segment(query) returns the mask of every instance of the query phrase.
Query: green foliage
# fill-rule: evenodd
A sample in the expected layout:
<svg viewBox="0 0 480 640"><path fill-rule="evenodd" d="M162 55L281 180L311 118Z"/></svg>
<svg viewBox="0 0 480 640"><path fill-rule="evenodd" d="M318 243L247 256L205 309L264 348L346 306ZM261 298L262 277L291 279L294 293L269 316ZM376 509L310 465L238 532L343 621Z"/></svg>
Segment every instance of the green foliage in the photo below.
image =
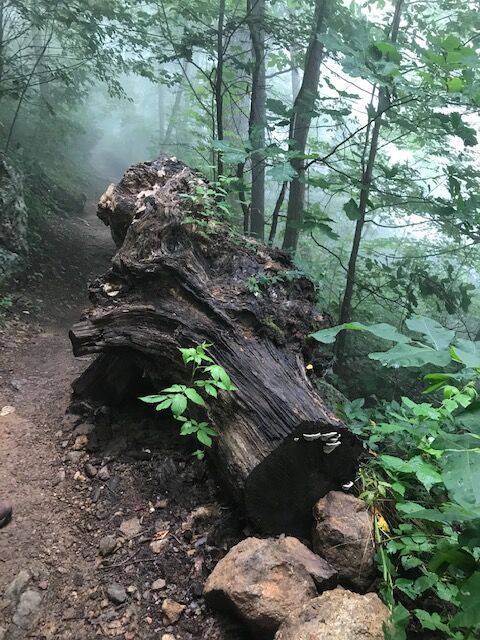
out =
<svg viewBox="0 0 480 640"><path fill-rule="evenodd" d="M207 421L198 421L192 417L192 407L208 408L202 393L211 398L217 399L220 392L230 393L236 390L224 368L217 364L215 362L208 352L210 345L204 342L196 347L180 349L184 365L190 369L190 385L176 384L162 390L158 394L141 397L140 400L148 404L154 404L157 411L170 409L174 419L181 423L180 436L192 436L205 447L211 447L214 439L218 434ZM197 449L194 454L199 460L205 456L204 449Z"/></svg>
<svg viewBox="0 0 480 640"><path fill-rule="evenodd" d="M328 344L333 342L338 334L343 330L362 331L370 333L376 336L397 343L387 351L370 353L368 358L378 361L385 366L394 368L405 367L421 367L427 364L432 364L442 367L446 367L453 361L472 368L480 368L480 343L455 337L455 331L444 328L435 320L423 316L419 316L405 320L406 327L413 333L418 333L422 335L424 342L401 333L393 326L386 323L371 325L366 325L356 322L347 323L313 333L311 337L320 342Z"/></svg>
<svg viewBox="0 0 480 640"><path fill-rule="evenodd" d="M265 273L258 273L249 277L246 282L246 290L257 296L263 291L280 283L291 282L296 279L304 277L304 273L299 270L287 270L289 271L284 271L273 274Z"/></svg>
<svg viewBox="0 0 480 640"><path fill-rule="evenodd" d="M344 418L354 431L364 439L372 455L370 461L361 469L362 497L374 510L378 561L383 577L383 596L392 608L392 628L386 631L386 638L405 639L408 610L422 629L439 633L440 637L473 640L480 631L480 609L477 604L480 575L480 406L478 390L480 379L480 361L474 358L467 362L476 344L456 338L454 333L428 318L420 317L406 322L412 332L421 334L427 344L422 346L449 355L444 364L458 368L456 372L429 373L423 377L428 385L425 394L435 393L439 400L416 402L405 396L400 402L385 402L369 410L360 399L344 406ZM403 360L389 356L384 359L385 365L414 366L431 362L431 356L422 353ZM382 337L396 341L396 347L416 346L399 340L396 330L382 328ZM463 360L456 352L459 343L466 347ZM369 331L366 327L357 323L355 329ZM375 324L371 331L378 336Z"/></svg>

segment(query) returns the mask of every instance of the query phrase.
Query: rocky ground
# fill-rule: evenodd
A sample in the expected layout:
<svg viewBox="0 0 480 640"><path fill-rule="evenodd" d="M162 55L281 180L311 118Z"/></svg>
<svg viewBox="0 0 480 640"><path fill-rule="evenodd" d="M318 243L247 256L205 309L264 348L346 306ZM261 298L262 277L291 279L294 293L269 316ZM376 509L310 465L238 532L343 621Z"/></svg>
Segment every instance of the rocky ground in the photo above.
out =
<svg viewBox="0 0 480 640"><path fill-rule="evenodd" d="M89 361L74 361L66 332L86 304L86 282L93 274L103 272L113 249L107 231L91 216L56 220L42 239L42 262L36 261L26 280L13 291L0 292L0 302L7 294L15 305L2 313L0 331L0 497L10 499L16 508L12 524L0 532L0 638L6 640L22 638L89 639L96 637L115 638L241 640L246 632L234 623L212 616L203 600L203 584L215 564L245 533L241 520L219 491L213 474L204 463L195 462L171 425L162 423L142 406L125 407L117 416L102 408L95 413L89 406L77 405L74 413L66 413L70 400L70 383Z"/></svg>

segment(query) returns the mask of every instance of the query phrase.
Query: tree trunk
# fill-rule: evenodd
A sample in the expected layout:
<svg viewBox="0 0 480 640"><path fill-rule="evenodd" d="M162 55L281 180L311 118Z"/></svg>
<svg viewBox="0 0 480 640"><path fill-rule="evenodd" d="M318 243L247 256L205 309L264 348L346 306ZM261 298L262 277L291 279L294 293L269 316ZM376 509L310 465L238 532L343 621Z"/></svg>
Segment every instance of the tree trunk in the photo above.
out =
<svg viewBox="0 0 480 640"><path fill-rule="evenodd" d="M265 35L264 31L265 11L265 0L247 0L247 10L249 18L248 22L250 30L253 53L253 63L251 106L249 125L249 136L253 151L251 155L252 176L251 195L251 212L250 231L251 235L263 241L265 224L265 158L264 154L266 121L266 82L265 59Z"/></svg>
<svg viewBox="0 0 480 640"><path fill-rule="evenodd" d="M215 77L215 94L216 116L217 138L220 142L224 139L223 120L223 80L224 58L224 40L223 36L225 16L225 0L219 0L219 11L217 29L217 67ZM221 151L217 152L217 178L224 174L223 156Z"/></svg>
<svg viewBox="0 0 480 640"><path fill-rule="evenodd" d="M354 237L347 270L347 278L339 318L339 324L349 322L356 277L357 262L363 233L368 206L374 169L378 151L380 130L382 126L382 115L388 107L388 97L385 88L380 88L378 94L378 101L375 121L373 125L367 162L362 172L360 196L359 201L359 216L356 222ZM393 44L397 42L402 7L404 0L397 0L391 29L390 40ZM346 342L346 331L341 331L336 340L335 351L337 366L341 367L344 361ZM367 128L367 146L369 132L371 128Z"/></svg>
<svg viewBox="0 0 480 640"><path fill-rule="evenodd" d="M310 359L313 345L305 340L310 332L329 323L316 308L314 284L304 277L289 278L293 265L285 254L260 244L240 244L227 225L212 224L199 204L186 198L203 178L178 161L167 158L131 167L117 186L110 188L100 201L99 217L111 227L120 249L112 261L112 269L89 286L93 306L70 333L75 355L102 354L73 385L77 394L110 402L135 398L144 384L154 393L172 383L189 382L178 349L206 341L212 344L211 354L228 371L238 390L209 403L208 418L219 434L211 455L222 479L255 525L264 532L306 535L311 525L311 508L320 497L354 478L361 446L358 440L327 408L306 375L304 358ZM321 437L308 439L308 434L340 434L340 445L329 451ZM252 282L271 284L252 290Z"/></svg>
<svg viewBox="0 0 480 640"><path fill-rule="evenodd" d="M294 254L297 247L300 228L304 220L305 190L304 178L305 164L303 157L305 152L308 135L317 97L321 63L323 55L323 43L318 39L324 27L328 6L328 0L316 0L314 23L310 43L306 55L304 73L302 84L294 104L291 150L296 152L297 156L290 161L296 175L290 183L286 228L282 248Z"/></svg>

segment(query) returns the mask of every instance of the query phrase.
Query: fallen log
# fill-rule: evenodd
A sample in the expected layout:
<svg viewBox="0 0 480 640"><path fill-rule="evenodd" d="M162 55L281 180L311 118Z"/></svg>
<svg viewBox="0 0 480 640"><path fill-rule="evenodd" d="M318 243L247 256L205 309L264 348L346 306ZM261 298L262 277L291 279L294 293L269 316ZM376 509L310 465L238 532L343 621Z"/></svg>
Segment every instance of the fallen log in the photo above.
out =
<svg viewBox="0 0 480 640"><path fill-rule="evenodd" d="M175 159L164 158L130 167L118 185L111 185L99 203L99 217L110 227L118 249L109 271L90 285L91 308L70 332L74 355L102 354L73 385L76 394L114 401L138 392L141 378L155 392L170 384L188 382L178 349L206 342L212 343L211 354L229 373L238 390L208 404L209 420L220 434L210 455L235 498L244 504L248 516L262 532L304 535L311 527L313 505L328 492L355 478L361 446L357 439L326 406L306 375L305 366L312 347L306 339L309 333L328 324L328 319L315 307L316 293L311 281L294 270L294 266L284 253L238 236L229 225L211 216L216 204L202 196L207 185L201 176Z"/></svg>

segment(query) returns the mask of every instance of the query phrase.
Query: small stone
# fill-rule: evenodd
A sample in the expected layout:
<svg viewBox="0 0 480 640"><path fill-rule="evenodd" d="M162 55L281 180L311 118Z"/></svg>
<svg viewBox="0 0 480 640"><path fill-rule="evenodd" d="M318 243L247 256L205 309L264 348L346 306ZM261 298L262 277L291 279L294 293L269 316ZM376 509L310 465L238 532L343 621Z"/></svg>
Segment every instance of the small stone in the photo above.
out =
<svg viewBox="0 0 480 640"><path fill-rule="evenodd" d="M128 520L124 520L121 524L119 528L123 535L127 538L132 538L138 535L142 531L142 527L138 518L135 517Z"/></svg>
<svg viewBox="0 0 480 640"><path fill-rule="evenodd" d="M92 464L87 462L84 467L85 473L88 478L94 478L97 474L97 468L93 465Z"/></svg>
<svg viewBox="0 0 480 640"><path fill-rule="evenodd" d="M111 583L107 588L107 595L111 602L115 604L123 604L127 599L127 595L126 591L124 587L118 583Z"/></svg>
<svg viewBox="0 0 480 640"><path fill-rule="evenodd" d="M110 479L110 474L109 470L107 466L103 466L98 472L98 478L103 481L106 481Z"/></svg>
<svg viewBox="0 0 480 640"><path fill-rule="evenodd" d="M163 634L161 640L176 640L174 635L167 633L168 634Z"/></svg>
<svg viewBox="0 0 480 640"><path fill-rule="evenodd" d="M66 475L65 469L64 468L60 468L57 473L52 485L56 486L60 484L65 481Z"/></svg>
<svg viewBox="0 0 480 640"><path fill-rule="evenodd" d="M179 603L171 599L168 598L163 601L162 606L162 611L170 625L173 624L179 620L183 613L185 609L185 605Z"/></svg>
<svg viewBox="0 0 480 640"><path fill-rule="evenodd" d="M83 452L79 451L71 451L67 453L67 459L73 464L78 464L83 456Z"/></svg>
<svg viewBox="0 0 480 640"><path fill-rule="evenodd" d="M149 625L151 625L153 623L153 619L149 616L146 616L145 618L145 622Z"/></svg>
<svg viewBox="0 0 480 640"><path fill-rule="evenodd" d="M38 583L38 585L39 589L43 590L47 590L49 585L48 581L44 580L43 580Z"/></svg>
<svg viewBox="0 0 480 640"><path fill-rule="evenodd" d="M106 556L112 554L115 550L117 546L117 541L114 535L108 535L101 538L99 544L99 548L101 556Z"/></svg>
<svg viewBox="0 0 480 640"><path fill-rule="evenodd" d="M84 482L86 481L86 477L78 471L76 471L73 477L73 480L77 482Z"/></svg>
<svg viewBox="0 0 480 640"><path fill-rule="evenodd" d="M162 539L160 540L155 540L150 543L150 547L151 551L155 554L158 554L162 552L168 545L168 540L166 539Z"/></svg>
<svg viewBox="0 0 480 640"><path fill-rule="evenodd" d="M168 500L166 499L161 499L156 502L154 506L157 509L165 509L168 505Z"/></svg>
<svg viewBox="0 0 480 640"><path fill-rule="evenodd" d="M86 446L88 442L88 437L85 435L80 435L76 437L76 438L72 448L74 452L75 451L79 451L83 450Z"/></svg>
<svg viewBox="0 0 480 640"><path fill-rule="evenodd" d="M209 505L204 505L197 508L190 514L189 519L194 523L210 521L220 517L221 511L219 505L215 504L207 504Z"/></svg>
<svg viewBox="0 0 480 640"><path fill-rule="evenodd" d="M134 585L130 585L127 587L127 591L129 594L133 594L137 592L137 587Z"/></svg>
<svg viewBox="0 0 480 640"><path fill-rule="evenodd" d="M151 590L154 591L158 591L164 589L166 586L166 581L161 578L154 581L151 586Z"/></svg>

